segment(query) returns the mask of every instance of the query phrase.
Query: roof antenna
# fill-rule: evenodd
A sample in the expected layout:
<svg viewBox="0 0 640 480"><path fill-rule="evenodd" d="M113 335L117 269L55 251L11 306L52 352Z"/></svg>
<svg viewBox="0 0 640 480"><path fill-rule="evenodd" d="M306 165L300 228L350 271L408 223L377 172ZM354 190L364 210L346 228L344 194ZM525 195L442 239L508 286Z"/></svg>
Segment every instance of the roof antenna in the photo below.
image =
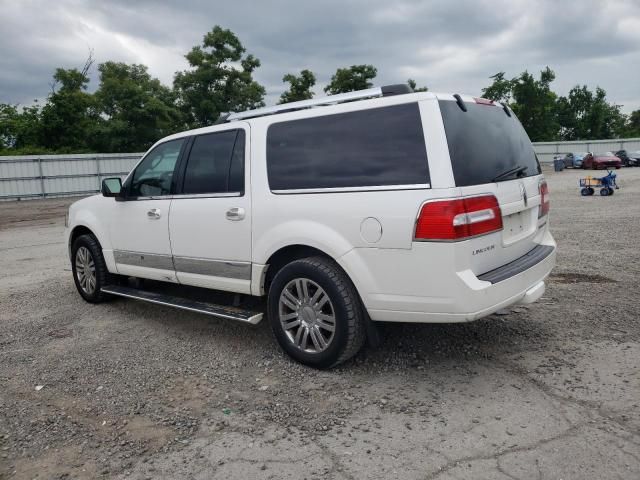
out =
<svg viewBox="0 0 640 480"><path fill-rule="evenodd" d="M459 94L454 94L453 96L456 100L456 102L459 107L462 111L467 112L467 108L464 102Z"/></svg>

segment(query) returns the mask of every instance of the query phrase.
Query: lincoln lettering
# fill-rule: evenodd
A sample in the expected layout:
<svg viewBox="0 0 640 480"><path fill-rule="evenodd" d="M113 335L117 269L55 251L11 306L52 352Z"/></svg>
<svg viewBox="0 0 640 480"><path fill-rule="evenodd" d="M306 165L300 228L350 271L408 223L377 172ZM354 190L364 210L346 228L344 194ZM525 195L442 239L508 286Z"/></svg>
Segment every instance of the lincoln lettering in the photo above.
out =
<svg viewBox="0 0 640 480"><path fill-rule="evenodd" d="M478 249L472 252L472 255L475 255L487 252L495 249L495 245L491 245L486 247Z"/></svg>

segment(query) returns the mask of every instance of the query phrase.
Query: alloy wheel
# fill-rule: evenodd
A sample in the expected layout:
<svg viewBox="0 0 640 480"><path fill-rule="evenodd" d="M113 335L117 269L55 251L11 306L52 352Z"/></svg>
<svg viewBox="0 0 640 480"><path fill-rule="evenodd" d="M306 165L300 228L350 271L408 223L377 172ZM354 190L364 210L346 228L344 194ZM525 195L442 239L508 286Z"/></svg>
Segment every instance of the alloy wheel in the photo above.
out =
<svg viewBox="0 0 640 480"><path fill-rule="evenodd" d="M318 353L328 349L334 337L336 325L335 311L332 303L324 289L310 279L302 278L296 278L287 283L281 293L278 306L280 325L291 343L300 350L309 353Z"/></svg>
<svg viewBox="0 0 640 480"><path fill-rule="evenodd" d="M77 250L75 259L76 275L79 285L86 294L91 295L95 292L96 286L96 270L93 258L88 248L82 246Z"/></svg>

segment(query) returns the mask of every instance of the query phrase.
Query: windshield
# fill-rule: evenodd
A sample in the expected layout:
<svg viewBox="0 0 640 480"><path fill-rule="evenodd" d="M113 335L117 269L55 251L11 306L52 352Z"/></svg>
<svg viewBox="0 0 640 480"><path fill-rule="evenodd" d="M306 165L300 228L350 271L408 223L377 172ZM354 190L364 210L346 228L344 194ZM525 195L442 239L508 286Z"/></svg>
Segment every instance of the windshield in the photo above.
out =
<svg viewBox="0 0 640 480"><path fill-rule="evenodd" d="M541 173L539 163L530 141L524 129L513 113L509 116L502 108L466 102L467 112L462 111L455 101L440 100L439 104L442 113L456 186L466 186L490 183L494 181L507 181L519 177L535 176ZM503 175L512 170L514 175Z"/></svg>

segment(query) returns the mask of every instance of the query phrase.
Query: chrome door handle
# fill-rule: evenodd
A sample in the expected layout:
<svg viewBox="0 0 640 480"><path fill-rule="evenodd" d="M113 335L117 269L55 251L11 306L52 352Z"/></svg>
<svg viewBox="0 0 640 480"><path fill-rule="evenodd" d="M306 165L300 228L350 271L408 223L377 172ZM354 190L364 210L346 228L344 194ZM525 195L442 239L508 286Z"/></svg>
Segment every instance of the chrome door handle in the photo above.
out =
<svg viewBox="0 0 640 480"><path fill-rule="evenodd" d="M244 208L238 207L233 207L226 211L226 218L231 221L239 221L244 219L245 217L245 212Z"/></svg>
<svg viewBox="0 0 640 480"><path fill-rule="evenodd" d="M150 219L158 219L161 217L161 213L160 209L154 208L152 209L150 209L147 213L147 217Z"/></svg>

